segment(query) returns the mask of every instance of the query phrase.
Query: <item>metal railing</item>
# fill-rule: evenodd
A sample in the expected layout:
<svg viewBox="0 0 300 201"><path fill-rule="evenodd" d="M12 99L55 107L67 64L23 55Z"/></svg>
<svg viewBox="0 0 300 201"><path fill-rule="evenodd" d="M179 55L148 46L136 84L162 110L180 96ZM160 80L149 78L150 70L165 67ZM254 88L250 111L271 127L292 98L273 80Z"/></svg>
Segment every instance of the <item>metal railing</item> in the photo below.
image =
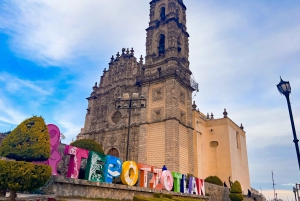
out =
<svg viewBox="0 0 300 201"><path fill-rule="evenodd" d="M139 85L143 83L144 82L149 82L161 79L162 78L172 77L172 76L176 78L180 81L186 85L191 87L192 89L197 91L199 86L197 82L187 73L181 70L177 69L167 69L163 70L159 68L158 68L157 72L140 76L137 77L136 80L137 85Z"/></svg>

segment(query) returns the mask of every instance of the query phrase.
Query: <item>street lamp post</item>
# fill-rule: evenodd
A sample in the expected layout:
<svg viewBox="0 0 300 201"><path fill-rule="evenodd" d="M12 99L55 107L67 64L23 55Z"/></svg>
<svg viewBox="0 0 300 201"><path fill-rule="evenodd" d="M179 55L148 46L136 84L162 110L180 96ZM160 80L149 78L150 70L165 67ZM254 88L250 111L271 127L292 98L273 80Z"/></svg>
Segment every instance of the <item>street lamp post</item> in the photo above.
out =
<svg viewBox="0 0 300 201"><path fill-rule="evenodd" d="M127 109L129 117L128 118L128 129L127 138L126 157L126 161L128 161L129 149L130 133L131 115L131 110L133 109L142 108L146 108L146 100L142 94L139 99L138 93L133 93L131 98L129 94L130 93L125 93L124 95L123 93L123 98L119 96L118 98L119 99L115 101L115 107L117 110L120 109Z"/></svg>
<svg viewBox="0 0 300 201"><path fill-rule="evenodd" d="M289 83L289 82L284 81L280 78L281 80L279 84L277 86L278 89L281 94L285 95L287 101L289 112L290 118L293 134L294 139L293 141L295 144L297 157L298 161L299 168L300 170L300 157L299 150L298 141L294 124L293 116L291 107L290 102L289 96L291 92L291 87Z"/></svg>

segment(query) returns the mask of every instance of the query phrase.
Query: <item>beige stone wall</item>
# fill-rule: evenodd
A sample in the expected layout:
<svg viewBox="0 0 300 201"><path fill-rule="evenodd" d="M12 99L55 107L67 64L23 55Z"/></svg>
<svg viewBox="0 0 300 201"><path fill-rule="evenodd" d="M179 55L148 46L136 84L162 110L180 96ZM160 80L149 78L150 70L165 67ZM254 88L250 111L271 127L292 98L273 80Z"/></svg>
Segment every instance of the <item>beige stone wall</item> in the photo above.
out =
<svg viewBox="0 0 300 201"><path fill-rule="evenodd" d="M147 164L154 166L161 167L165 164L165 156L166 152L165 147L165 124L164 122L160 122L158 123L154 123L150 125L149 126L149 136L147 140Z"/></svg>

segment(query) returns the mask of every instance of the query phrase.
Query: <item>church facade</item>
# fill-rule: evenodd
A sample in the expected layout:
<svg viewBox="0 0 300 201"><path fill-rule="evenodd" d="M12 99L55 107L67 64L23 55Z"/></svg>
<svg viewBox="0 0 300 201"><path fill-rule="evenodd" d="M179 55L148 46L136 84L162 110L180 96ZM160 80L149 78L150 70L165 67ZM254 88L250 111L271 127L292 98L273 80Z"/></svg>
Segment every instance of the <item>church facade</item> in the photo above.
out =
<svg viewBox="0 0 300 201"><path fill-rule="evenodd" d="M136 59L133 50L123 48L121 52L111 58L108 69L104 69L99 85L96 83L88 100L88 107L84 127L76 139L93 139L103 145L105 154L115 155L123 160L127 159L141 163L159 167L165 165L169 170L187 174L193 174L201 179L211 175L217 175L228 184L229 175L232 181L238 180L242 183L244 194L250 187L250 182L246 144L246 134L242 127L237 126L227 115L224 110L224 118L214 120L212 116L206 116L197 110L196 104L192 102L192 92L198 90L198 85L191 77L189 58L189 36L186 25L186 7L182 0L151 0L150 5L150 19L149 26L146 30L147 34L146 43L146 56Z"/></svg>

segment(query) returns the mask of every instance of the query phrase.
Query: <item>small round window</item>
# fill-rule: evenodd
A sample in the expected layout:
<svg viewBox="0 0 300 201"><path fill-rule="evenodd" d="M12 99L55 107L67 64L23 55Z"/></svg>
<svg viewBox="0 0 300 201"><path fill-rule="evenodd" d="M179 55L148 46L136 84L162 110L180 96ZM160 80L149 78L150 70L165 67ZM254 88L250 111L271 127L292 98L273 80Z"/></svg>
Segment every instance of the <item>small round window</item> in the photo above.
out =
<svg viewBox="0 0 300 201"><path fill-rule="evenodd" d="M216 141L211 141L210 143L210 147L216 147L220 144Z"/></svg>

